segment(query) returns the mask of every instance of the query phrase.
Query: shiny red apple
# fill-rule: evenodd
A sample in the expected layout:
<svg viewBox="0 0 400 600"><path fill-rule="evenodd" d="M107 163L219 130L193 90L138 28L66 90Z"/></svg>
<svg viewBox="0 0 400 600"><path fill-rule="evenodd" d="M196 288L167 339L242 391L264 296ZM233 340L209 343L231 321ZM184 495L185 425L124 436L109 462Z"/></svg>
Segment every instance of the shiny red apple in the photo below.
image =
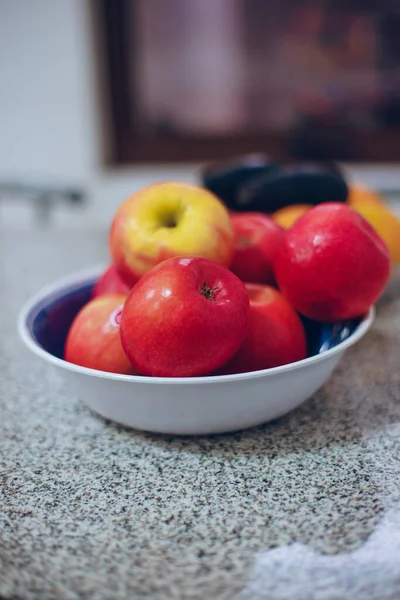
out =
<svg viewBox="0 0 400 600"><path fill-rule="evenodd" d="M121 340L125 352L140 374L144 375L170 377L183 377L203 375L216 370L229 360L242 344L247 332L249 321L249 298L244 284L225 267L207 259L197 258L172 258L158 265L140 279L131 292L124 306L121 321Z"/></svg>
<svg viewBox="0 0 400 600"><path fill-rule="evenodd" d="M306 337L303 325L298 315L281 293L272 287L258 284L246 284L250 300L250 323L247 335L240 349L222 370L220 374L248 372L275 367L294 362L306 358Z"/></svg>
<svg viewBox="0 0 400 600"><path fill-rule="evenodd" d="M132 374L136 372L123 350L120 337L120 321L123 305L126 299L126 294L110 294L101 296L92 300L81 309L73 321L67 336L64 355L66 361L85 367L102 371L124 374Z"/></svg>
<svg viewBox="0 0 400 600"><path fill-rule="evenodd" d="M365 219L354 210L341 203L326 203L311 209L307 212L286 232L274 260L274 272L279 288L295 309L302 314L317 321L330 322L344 320L363 315L380 296L389 278L391 270L389 252L383 240Z"/></svg>
<svg viewBox="0 0 400 600"><path fill-rule="evenodd" d="M122 293L127 295L130 291L132 286L128 286L122 279L114 265L112 265L107 268L99 278L96 283L94 287L92 297L94 298L100 296L104 294L117 293Z"/></svg>
<svg viewBox="0 0 400 600"><path fill-rule="evenodd" d="M275 280L273 272L273 260L277 250L284 236L284 229L267 216L260 213L237 213L231 215L231 221L235 234L235 242L234 253L230 268L239 278L246 282L251 282L269 284L273 284Z"/></svg>

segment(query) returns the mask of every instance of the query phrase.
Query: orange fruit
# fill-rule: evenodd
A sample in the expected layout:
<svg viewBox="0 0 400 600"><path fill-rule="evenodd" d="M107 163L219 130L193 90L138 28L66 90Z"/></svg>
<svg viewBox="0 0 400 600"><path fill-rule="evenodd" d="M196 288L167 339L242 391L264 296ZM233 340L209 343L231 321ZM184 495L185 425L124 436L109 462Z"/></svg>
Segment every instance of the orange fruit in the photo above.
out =
<svg viewBox="0 0 400 600"><path fill-rule="evenodd" d="M365 218L374 228L386 243L388 247L392 263L395 264L400 264L400 221L385 205L371 204L363 204L354 209Z"/></svg>
<svg viewBox="0 0 400 600"><path fill-rule="evenodd" d="M288 229L306 212L313 206L305 204L295 204L283 208L278 210L272 214L272 219L281 226L286 229Z"/></svg>
<svg viewBox="0 0 400 600"><path fill-rule="evenodd" d="M385 206L382 196L377 192L371 189L360 184L356 184L349 186L349 194L347 202L351 207L356 209L360 206L370 205L375 206Z"/></svg>

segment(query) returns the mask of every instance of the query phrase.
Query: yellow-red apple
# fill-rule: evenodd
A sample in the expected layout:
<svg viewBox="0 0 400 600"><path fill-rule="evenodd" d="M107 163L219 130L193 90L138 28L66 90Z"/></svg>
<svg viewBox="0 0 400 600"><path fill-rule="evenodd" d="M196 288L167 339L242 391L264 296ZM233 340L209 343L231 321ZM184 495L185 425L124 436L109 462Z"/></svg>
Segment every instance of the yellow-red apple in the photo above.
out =
<svg viewBox="0 0 400 600"><path fill-rule="evenodd" d="M197 186L172 182L154 184L139 191L125 201L116 212L110 231L109 248L115 266L126 283L132 285L143 275L156 265L169 258L183 256L199 257L209 259L228 267L233 253L234 235L229 214L222 202L208 190Z"/></svg>

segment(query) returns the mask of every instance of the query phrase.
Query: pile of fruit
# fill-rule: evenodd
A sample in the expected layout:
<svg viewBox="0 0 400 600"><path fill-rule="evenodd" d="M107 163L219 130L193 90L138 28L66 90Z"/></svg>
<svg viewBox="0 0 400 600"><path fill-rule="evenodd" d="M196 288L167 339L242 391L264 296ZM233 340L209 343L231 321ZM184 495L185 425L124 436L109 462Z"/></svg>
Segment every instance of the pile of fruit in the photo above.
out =
<svg viewBox="0 0 400 600"><path fill-rule="evenodd" d="M246 372L274 367L300 360L307 356L307 342L302 317L323 323L335 323L364 315L381 294L399 257L374 219L378 212L390 215L398 244L400 224L378 197L365 191L366 202L361 202L362 190L349 191L338 172L331 171L336 186L320 196L329 202L291 203L278 207L276 201L269 203L277 212L262 207L260 183L250 181L245 189L257 190L258 202L241 211L239 200L233 201L235 188L243 179L243 173L233 182L224 171L214 169L210 176L204 176L202 187L171 182L156 184L140 190L123 203L116 212L110 229L109 244L112 264L94 285L92 299L79 311L71 325L65 345L65 360L85 367L116 373L166 377L183 377ZM278 197L276 180L266 197ZM339 202L335 202L334 192L340 195Z"/></svg>
<svg viewBox="0 0 400 600"><path fill-rule="evenodd" d="M349 184L337 164L317 163L281 164L262 154L254 154L240 157L236 160L208 165L202 171L201 184L221 198L230 210L242 212L255 211L270 215L276 222L286 228L290 227L298 218L313 206L326 202L343 202L355 209L366 218L382 237L387 245L394 265L400 264L400 221L388 208L379 194L361 184Z"/></svg>

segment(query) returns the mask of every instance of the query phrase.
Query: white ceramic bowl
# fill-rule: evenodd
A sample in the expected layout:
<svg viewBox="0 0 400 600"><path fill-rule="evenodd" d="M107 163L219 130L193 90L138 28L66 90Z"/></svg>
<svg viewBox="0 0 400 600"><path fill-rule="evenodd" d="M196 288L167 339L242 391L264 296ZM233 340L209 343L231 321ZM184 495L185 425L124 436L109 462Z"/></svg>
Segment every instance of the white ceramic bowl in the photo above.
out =
<svg viewBox="0 0 400 600"><path fill-rule="evenodd" d="M232 375L185 378L155 378L114 374L85 368L66 362L61 358L65 338L70 322L81 306L89 299L92 285L101 271L97 268L64 279L42 290L22 308L18 322L20 336L29 349L55 367L73 393L92 409L104 417L134 428L150 431L177 434L207 434L231 431L250 427L277 418L298 406L317 391L327 380L347 349L358 341L367 331L373 322L374 308L347 339L330 349L304 360L284 366L256 372Z"/></svg>

